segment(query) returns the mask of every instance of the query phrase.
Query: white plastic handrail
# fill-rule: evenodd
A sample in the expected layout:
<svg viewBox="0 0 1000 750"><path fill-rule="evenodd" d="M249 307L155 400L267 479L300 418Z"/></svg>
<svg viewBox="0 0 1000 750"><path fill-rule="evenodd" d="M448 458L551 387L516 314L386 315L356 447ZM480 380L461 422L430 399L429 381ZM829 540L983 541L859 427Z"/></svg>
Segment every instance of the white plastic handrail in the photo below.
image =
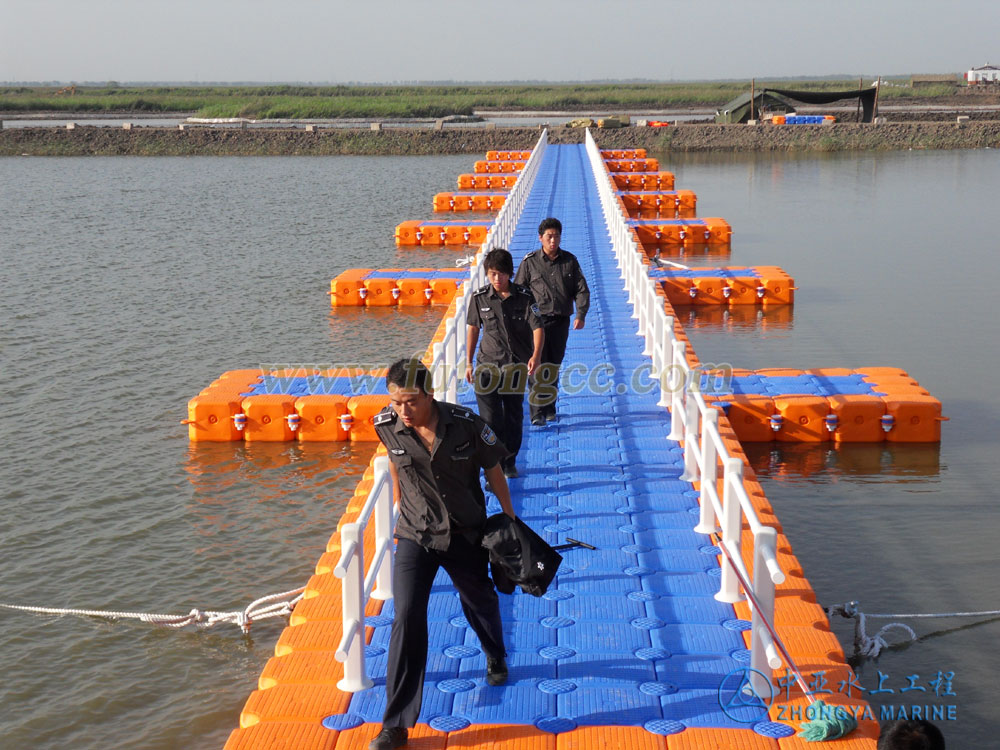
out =
<svg viewBox="0 0 1000 750"><path fill-rule="evenodd" d="M374 477L373 486L356 520L341 527L341 554L333 573L342 580L342 636L335 657L344 664L344 677L338 683L338 688L347 692L357 692L373 685L366 672L364 649L365 608L370 598L385 600L392 598L393 531L396 517L388 456L378 456L373 460ZM485 283L485 272L482 267L484 249L509 246L547 146L547 130L543 132L470 266L469 277L457 295L454 314L446 320L444 339L433 346L430 370L434 375L435 392L444 393L446 401L457 402L459 381L465 376L466 348L466 311L474 290ZM365 530L373 517L375 521L373 558L366 569L364 549Z"/></svg>
<svg viewBox="0 0 1000 750"><path fill-rule="evenodd" d="M751 668L765 675L781 664L773 641L762 619L773 623L774 587L786 578L776 558L776 531L760 522L743 480L743 461L729 454L717 426L719 411L706 402L701 391L702 368L690 366L687 360L687 344L675 336L673 317L668 314L642 259L642 250L626 221L612 187L612 178L588 128L585 138L587 155L591 164L617 263L638 327L638 335L644 338L644 354L652 359L652 374L660 380L660 405L669 408L671 421L670 439L683 441L684 469L681 479L700 484L700 516L694 531L706 534L719 533L724 555L718 600L730 603L744 600L739 579L749 581L741 550L742 522L746 519L754 539L752 593L763 611L752 606ZM721 496L719 488L720 472L722 477Z"/></svg>
<svg viewBox="0 0 1000 750"><path fill-rule="evenodd" d="M364 612L369 598L384 600L392 598L392 537L396 514L393 501L393 489L387 456L376 456L373 462L374 476L373 485L357 519L341 527L341 554L333 573L342 580L342 637L336 652L336 658L344 664L344 677L337 683L340 690L355 692L371 687L372 681L366 676L364 648ZM373 517L375 522L374 535L375 546L373 558L366 570L364 547L365 528Z"/></svg>

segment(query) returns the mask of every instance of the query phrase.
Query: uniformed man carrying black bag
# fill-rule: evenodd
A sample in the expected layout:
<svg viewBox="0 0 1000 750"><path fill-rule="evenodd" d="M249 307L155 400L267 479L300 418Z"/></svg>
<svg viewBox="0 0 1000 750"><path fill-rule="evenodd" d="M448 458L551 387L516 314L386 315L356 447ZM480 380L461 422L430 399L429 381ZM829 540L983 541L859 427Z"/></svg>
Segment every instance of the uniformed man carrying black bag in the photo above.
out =
<svg viewBox="0 0 1000 750"><path fill-rule="evenodd" d="M489 425L469 409L433 399L428 370L417 360L399 360L389 368L386 379L391 405L374 417L375 431L388 452L394 495L399 501L399 516L395 531L397 542L393 571L393 603L395 612L390 639L386 685L386 705L381 732L370 742L369 750L388 750L406 745L409 728L415 725L420 712L428 646L427 610L432 584L439 568L444 567L458 592L464 615L478 637L486 657L486 682L491 685L502 685L507 679L506 655L497 594L488 573L488 552L480 545L486 521L486 503L479 476L482 469L505 514L514 518L509 489L499 462L509 453Z"/></svg>

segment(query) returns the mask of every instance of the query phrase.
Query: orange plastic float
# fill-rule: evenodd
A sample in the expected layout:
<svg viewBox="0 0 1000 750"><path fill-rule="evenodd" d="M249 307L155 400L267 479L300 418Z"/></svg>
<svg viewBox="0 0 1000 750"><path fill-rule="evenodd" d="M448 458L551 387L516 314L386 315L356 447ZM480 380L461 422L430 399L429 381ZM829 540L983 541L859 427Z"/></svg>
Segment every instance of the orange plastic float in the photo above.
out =
<svg viewBox="0 0 1000 750"><path fill-rule="evenodd" d="M675 180L674 174L670 172L648 172L644 173L626 172L620 172L610 175L617 190L627 190L670 191L674 190Z"/></svg>
<svg viewBox="0 0 1000 750"><path fill-rule="evenodd" d="M457 183L459 190L486 190L509 189L513 187L519 175L516 171L505 174L496 173L470 174L462 174L458 176Z"/></svg>
<svg viewBox="0 0 1000 750"><path fill-rule="evenodd" d="M525 165L525 161L508 161L486 160L482 160L474 162L474 172L477 174L486 174L484 173L496 174L500 173L505 174L516 173L522 171Z"/></svg>
<svg viewBox="0 0 1000 750"><path fill-rule="evenodd" d="M939 441L942 420L941 403L911 378L880 368L850 370L842 368L823 368L804 371L787 368L766 368L755 371L732 370L731 390L705 388L705 399L724 403L732 427L742 442L797 442L874 443L879 442L930 443ZM887 391L883 383L890 379L895 390ZM708 384L719 382L710 378Z"/></svg>
<svg viewBox="0 0 1000 750"><path fill-rule="evenodd" d="M433 201L434 212L447 212L478 211L483 212L498 211L502 208L506 201L507 194L498 192L486 193L479 193L459 192L449 193L445 192L436 194Z"/></svg>

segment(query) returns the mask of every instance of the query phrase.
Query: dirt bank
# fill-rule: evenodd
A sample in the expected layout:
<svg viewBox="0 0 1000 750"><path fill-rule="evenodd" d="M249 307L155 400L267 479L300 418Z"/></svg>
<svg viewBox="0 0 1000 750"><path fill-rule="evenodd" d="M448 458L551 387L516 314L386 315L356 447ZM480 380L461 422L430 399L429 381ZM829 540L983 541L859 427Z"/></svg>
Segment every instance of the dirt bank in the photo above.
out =
<svg viewBox="0 0 1000 750"><path fill-rule="evenodd" d="M491 150L529 149L540 134L537 128L502 127L490 130L455 126L443 130L403 129L368 130L331 128L308 133L302 128L274 129L233 129L136 127L130 130L80 125L73 131L59 128L12 128L0 130L0 156L33 155L45 156L112 155L378 155L479 154ZM1000 147L1000 121L971 121L959 127L955 122L892 122L876 126L842 123L826 126L764 126L689 124L656 129L635 127L594 131L598 144L606 148L643 147L658 153L674 151L821 151L936 149ZM582 130L557 127L549 131L553 143L574 143L583 141Z"/></svg>

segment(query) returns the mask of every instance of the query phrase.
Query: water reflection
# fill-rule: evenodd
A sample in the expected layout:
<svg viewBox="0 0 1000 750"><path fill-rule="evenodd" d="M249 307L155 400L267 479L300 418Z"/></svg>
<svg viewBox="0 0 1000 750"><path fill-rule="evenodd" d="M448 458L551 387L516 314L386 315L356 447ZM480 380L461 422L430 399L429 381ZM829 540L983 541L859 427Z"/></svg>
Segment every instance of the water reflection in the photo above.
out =
<svg viewBox="0 0 1000 750"><path fill-rule="evenodd" d="M311 560L320 552L324 540L316 525L326 525L332 530L351 497L375 450L375 443L191 443L184 467L191 491L187 509L188 520L195 535L204 540L204 546L195 550L201 557L228 559L233 553L251 543L263 546L278 543L300 546L304 559Z"/></svg>
<svg viewBox="0 0 1000 750"><path fill-rule="evenodd" d="M674 306L676 318L686 329L716 332L736 333L750 331L785 330L793 328L793 305L768 306L744 305L719 306L713 305L681 307Z"/></svg>
<svg viewBox="0 0 1000 750"><path fill-rule="evenodd" d="M941 476L940 444L863 443L839 444L745 443L743 447L751 466L758 476L786 482L804 481L825 483L840 478L849 478L853 481L891 482L899 484L911 481L923 481Z"/></svg>

